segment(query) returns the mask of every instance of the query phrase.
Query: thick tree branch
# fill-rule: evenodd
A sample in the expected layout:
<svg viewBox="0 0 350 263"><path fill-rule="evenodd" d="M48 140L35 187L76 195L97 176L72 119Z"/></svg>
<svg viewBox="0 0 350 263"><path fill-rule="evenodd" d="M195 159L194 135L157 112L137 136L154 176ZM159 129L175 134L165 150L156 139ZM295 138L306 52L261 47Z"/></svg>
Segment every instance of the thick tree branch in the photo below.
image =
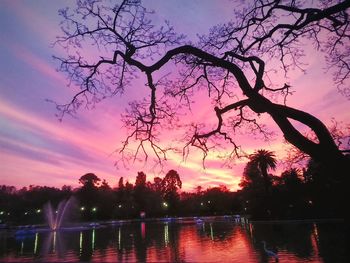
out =
<svg viewBox="0 0 350 263"><path fill-rule="evenodd" d="M204 151L204 159L211 147L208 142L209 138L222 138L231 143L237 155L239 147L235 142L234 137L236 130L246 123L258 131L264 133L251 111L258 116L262 113L269 114L281 130L287 140L304 152L323 161L330 152L334 161L342 155L326 127L319 119L303 111L275 103L273 99L267 98L264 91L284 94L285 105L287 95L291 94L289 84L277 89L275 85L267 85L267 62L276 58L281 61L283 69L287 72L291 66L298 67L303 66L299 59L305 55L299 40L306 38L313 40L317 47L329 52L329 64L337 66L338 70L335 81L344 84L349 75L348 44L350 38L348 12L350 1L331 2L324 6L313 7L297 6L294 0L289 6L278 0L272 1L258 0L253 2L253 6L236 17L237 21L214 27L209 36L201 38L199 45L182 43L183 36L175 34L172 28L167 22L164 27L155 28L148 17L150 13L137 1L125 0L111 8L96 1L79 2L74 16L66 10L60 11L65 21L62 25L64 36L57 39L57 43L65 47L68 54L67 58L58 58L62 71L66 72L71 83L79 85L80 89L68 104L56 106L64 113L74 113L80 106L98 102L108 96L112 96L130 86L139 73L143 73L147 80L149 94L146 98L130 103L129 109L122 117L129 133L120 151L125 152L132 141L137 141L135 159L139 153L148 159L148 149L152 151L159 162L167 158L166 153L169 148L162 148L159 143L160 130L165 124L172 128L179 126L177 116L178 107L174 102L178 97L186 99L189 106L191 96L195 96L197 91L204 88L210 99L216 115L216 124L207 132L202 131L210 125L191 124L192 135L187 137L187 142L184 149L192 145ZM176 81L172 79L173 75L163 83L155 79L168 66L178 67L179 71ZM103 47L107 53L98 58L87 58L82 43L98 48ZM290 120L298 121L310 128L315 134L317 140L312 140L303 135ZM325 31L332 35L325 41L320 38ZM238 113L234 117L225 115L228 111ZM163 47L166 54L160 53Z"/></svg>

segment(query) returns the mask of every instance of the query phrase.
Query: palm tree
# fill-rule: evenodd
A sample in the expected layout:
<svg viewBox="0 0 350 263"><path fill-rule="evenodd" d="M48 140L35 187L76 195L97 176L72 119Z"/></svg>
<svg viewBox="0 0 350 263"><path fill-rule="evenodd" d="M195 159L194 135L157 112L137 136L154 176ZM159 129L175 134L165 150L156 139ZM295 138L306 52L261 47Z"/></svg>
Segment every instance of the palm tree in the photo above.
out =
<svg viewBox="0 0 350 263"><path fill-rule="evenodd" d="M256 166L260 171L260 172L264 179L265 190L267 194L268 193L270 182L268 174L268 170L270 169L275 170L277 162L275 154L273 152L261 149L249 156L249 157L251 164Z"/></svg>

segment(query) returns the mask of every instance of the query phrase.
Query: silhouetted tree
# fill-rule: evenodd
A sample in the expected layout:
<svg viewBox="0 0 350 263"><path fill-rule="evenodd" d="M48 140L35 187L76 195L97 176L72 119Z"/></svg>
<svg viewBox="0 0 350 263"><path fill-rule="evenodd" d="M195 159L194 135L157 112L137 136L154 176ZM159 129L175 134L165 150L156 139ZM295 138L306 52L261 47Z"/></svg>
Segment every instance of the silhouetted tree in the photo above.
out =
<svg viewBox="0 0 350 263"><path fill-rule="evenodd" d="M138 174L135 181L135 188L141 187L139 188L145 188L146 186L146 174L143 172L138 172Z"/></svg>
<svg viewBox="0 0 350 263"><path fill-rule="evenodd" d="M240 196L242 200L242 212L247 213L256 218L271 218L274 211L274 195L273 186L278 177L268 174L268 169L274 169L276 166L276 160L275 156L272 152L265 150L258 150L249 156L249 160L244 169L240 185L242 189Z"/></svg>
<svg viewBox="0 0 350 263"><path fill-rule="evenodd" d="M98 185L101 180L101 179L96 176L95 174L91 173L87 173L79 178L79 183L83 185L82 186L77 192L77 196L79 201L81 205L85 207L85 211L82 211L82 215L85 219L89 219L96 218L97 214L100 211L91 211L98 205L99 201L99 196Z"/></svg>
<svg viewBox="0 0 350 263"><path fill-rule="evenodd" d="M310 193L306 192L305 183L303 183L301 172L297 168L292 168L283 172L280 177L281 179L277 188L278 192L275 195L278 202L275 202L275 206L279 206L279 213L281 216L285 216L289 218L300 218L310 216L306 208L309 207Z"/></svg>
<svg viewBox="0 0 350 263"><path fill-rule="evenodd" d="M154 177L153 181L152 188L154 191L159 193L162 194L163 190L162 182L162 178L158 177Z"/></svg>
<svg viewBox="0 0 350 263"><path fill-rule="evenodd" d="M295 188L299 188L302 183L301 175L298 169L296 168L292 168L292 169L285 171L281 174L281 178L285 186L290 189Z"/></svg>
<svg viewBox="0 0 350 263"><path fill-rule="evenodd" d="M304 178L307 178L306 185L306 190L309 194L308 199L312 200L315 211L319 217L325 217L346 216L345 212L344 207L347 207L347 202L344 193L344 189L347 187L342 180L338 180L329 174L337 171L330 171L326 168L326 164L318 162L311 158L308 163L304 172ZM343 172L346 174L346 171Z"/></svg>
<svg viewBox="0 0 350 263"><path fill-rule="evenodd" d="M162 186L164 194L167 195L168 193L172 193L177 192L178 189L181 189L182 185L182 182L178 173L174 170L170 170L166 175L162 181Z"/></svg>
<svg viewBox="0 0 350 263"><path fill-rule="evenodd" d="M119 181L118 182L118 189L119 191L124 189L124 184L123 177L120 177Z"/></svg>
<svg viewBox="0 0 350 263"><path fill-rule="evenodd" d="M111 191L111 188L108 183L104 178L99 188L100 190L105 191Z"/></svg>
<svg viewBox="0 0 350 263"><path fill-rule="evenodd" d="M269 189L271 185L271 181L269 177L268 170L269 169L273 169L273 171L276 167L277 160L276 159L274 153L269 151L260 149L253 154L249 156L250 161L250 165L255 167L258 168L260 174L263 178L264 180L264 184L266 193L268 193Z"/></svg>
<svg viewBox="0 0 350 263"><path fill-rule="evenodd" d="M133 194L134 189L134 185L128 181L126 181L123 193L123 196L120 203L122 205L120 210L122 218L123 217L130 217L138 215L139 214L136 214L135 208L134 206L135 202Z"/></svg>
<svg viewBox="0 0 350 263"><path fill-rule="evenodd" d="M195 190L198 195L201 195L202 193L203 187L201 186L197 186L196 185Z"/></svg>
<svg viewBox="0 0 350 263"><path fill-rule="evenodd" d="M164 198L168 204L171 211L173 211L177 209L177 207L179 199L178 189L181 189L182 185L182 182L178 173L174 170L169 170L167 174L165 176L162 181L162 186L163 194Z"/></svg>
<svg viewBox="0 0 350 263"><path fill-rule="evenodd" d="M209 188L203 193L202 198L203 202L202 203L204 208L208 211L210 215L217 214L229 214L231 211L231 206L233 201L232 199L232 195L229 194L229 190L225 187L223 186L219 186L221 187L215 187Z"/></svg>
<svg viewBox="0 0 350 263"><path fill-rule="evenodd" d="M246 165L244 169L240 184L238 185L243 188L253 188L258 189L263 187L263 179L261 175L260 171L257 165L254 163L250 161L246 164Z"/></svg>
<svg viewBox="0 0 350 263"><path fill-rule="evenodd" d="M92 173L88 173L80 177L79 182L80 183L84 186L82 187L91 188L97 188L99 181L101 181L101 179L96 176L96 175Z"/></svg>
<svg viewBox="0 0 350 263"><path fill-rule="evenodd" d="M147 79L147 89L150 94L149 98L130 103L130 108L123 116L123 120L130 133L122 147L122 152L135 140L139 142L135 155L141 154L148 158L147 149L151 149L159 161L166 158L167 149L159 145L160 129L178 127L178 113L183 111L183 101L190 109L198 90L205 88L214 104L202 105L213 109L217 119L217 124L208 123L210 118L206 118L203 123L186 125L186 147L193 146L203 150L204 158L211 147L210 138L214 139L213 146L217 145L220 138L234 146L233 153L239 155L239 146L234 139L234 134L248 125L251 133L261 132L267 139L269 134L259 120L260 114L265 113L276 123L287 141L319 162L324 163L329 171L337 171L328 175L344 179L341 171L349 166L342 152L336 144L326 126L316 117L306 112L286 105L286 97L291 94L291 86L283 83L278 76L275 81L267 74L278 67L275 63L280 63L283 74L287 74L291 69L303 67L303 62L308 60L303 46L311 43L326 54L326 67L333 72L335 83L344 94L348 94L350 33L348 9L350 5L350 1L292 1L288 2L258 0L245 2L244 8L236 8L232 20L227 23L213 27L207 35L200 36L197 44L188 41L184 44L184 35L177 35L168 22L163 26L157 27L152 24L149 11L141 5L141 1L125 0L115 4L93 1L77 1L77 8L59 10L63 20L61 24L63 35L57 38L56 44L66 49L67 54L66 58L56 58L60 63L60 70L67 73L69 81L80 86L81 90L66 104L56 106L62 114L73 114L82 106L89 107L102 100L116 94L123 94L125 88L132 84L138 73L144 74ZM170 65L178 67L178 75L174 69L171 76L157 79L156 73ZM295 123L300 123L311 129L316 138L312 140L300 132L300 126ZM284 104L274 100L279 95L284 97ZM90 56L100 51L100 55ZM87 52L88 48L96 51Z"/></svg>
<svg viewBox="0 0 350 263"><path fill-rule="evenodd" d="M149 192L146 186L147 186L146 181L146 174L143 172L138 172L138 174L135 181L134 192L134 199L140 211L146 211L147 204Z"/></svg>
<svg viewBox="0 0 350 263"><path fill-rule="evenodd" d="M256 164L249 161L244 169L242 178L240 184L242 190L240 194L242 213L246 214L250 214L253 218L262 218L266 217L266 212L268 204L266 203L270 200L267 200L266 195L264 180L259 169Z"/></svg>
<svg viewBox="0 0 350 263"><path fill-rule="evenodd" d="M117 198L111 187L110 187L108 183L104 178L102 182L98 189L97 194L95 197L97 200L96 206L98 208L96 212L97 214L97 218L100 219L108 219L115 215L114 211L117 209Z"/></svg>

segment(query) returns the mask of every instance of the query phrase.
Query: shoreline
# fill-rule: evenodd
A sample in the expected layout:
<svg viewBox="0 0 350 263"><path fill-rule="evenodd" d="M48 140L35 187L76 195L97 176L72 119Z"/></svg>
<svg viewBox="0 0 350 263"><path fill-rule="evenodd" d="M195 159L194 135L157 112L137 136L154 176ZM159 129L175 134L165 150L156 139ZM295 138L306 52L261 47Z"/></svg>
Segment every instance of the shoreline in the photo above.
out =
<svg viewBox="0 0 350 263"><path fill-rule="evenodd" d="M270 223L279 224L299 223L325 223L329 222L336 223L345 223L345 219L343 218L318 218L320 219L315 218L313 219L290 219L270 220L249 220L250 223L259 224L272 224Z"/></svg>
<svg viewBox="0 0 350 263"><path fill-rule="evenodd" d="M145 218L124 219L103 221L75 222L70 225L72 227L82 226L94 228L93 227L103 226L120 225L127 223L148 222L167 222L186 223L193 222L191 223L202 222L202 223L216 221L220 220L221 221L250 224L289 224L312 223L345 223L345 218L324 218L302 219L289 219L267 220L249 220L249 218L242 216L239 217L231 215L224 215L222 216L207 216L173 217ZM24 225L6 226L0 229L1 230L9 229L28 228L45 228L45 224L38 224L36 225Z"/></svg>

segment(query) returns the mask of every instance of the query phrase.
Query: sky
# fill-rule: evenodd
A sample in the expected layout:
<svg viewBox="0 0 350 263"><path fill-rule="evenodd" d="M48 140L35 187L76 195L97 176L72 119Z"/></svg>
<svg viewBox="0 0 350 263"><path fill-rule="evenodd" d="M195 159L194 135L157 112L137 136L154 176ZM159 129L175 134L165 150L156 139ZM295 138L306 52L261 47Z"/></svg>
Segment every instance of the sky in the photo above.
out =
<svg viewBox="0 0 350 263"><path fill-rule="evenodd" d="M61 51L51 45L60 33L58 10L66 6L71 6L74 1L62 0L58 1L36 0L21 1L17 0L0 0L0 178L0 184L13 185L17 187L32 185L43 185L59 187L66 185L78 186L78 179L86 173L93 172L100 178L106 180L111 186L115 186L121 176L133 183L138 171L144 171L151 182L154 176L164 176L169 169L178 170L183 183L183 190L190 191L199 185L204 188L225 185L232 190L237 190L246 160L237 160L233 166L226 166L224 162L214 154L210 154L204 170L199 151L192 150L185 162L180 154L171 154L162 170L151 162L138 162L115 166L118 156L115 152L120 146L125 136L120 117L132 95L107 99L91 110L82 110L74 117L67 116L61 123L56 116L55 105L46 100L51 100L62 103L69 101L74 93L67 85L67 80L63 73L56 71L58 65L51 55L63 55ZM332 86L332 79L322 69L322 57L310 48L308 58L307 75L295 72L286 80L281 73L276 81L282 84L288 82L294 89L295 93L288 101L289 105L310 112L327 124L334 116L338 121L349 122L349 101L338 93ZM189 39L194 39L197 33L206 33L212 25L228 21L234 10L233 1L194 0L190 1L182 0L173 1L149 0L144 2L145 6L156 11L154 22L169 20L177 32L186 34ZM261 148L273 151L281 158L286 155L286 147L283 143L283 139L277 128L266 115L262 117L268 127L277 132L273 139L267 142L252 139L250 135L240 137L240 142L249 154ZM202 107L196 117L205 118L212 113L212 109Z"/></svg>

